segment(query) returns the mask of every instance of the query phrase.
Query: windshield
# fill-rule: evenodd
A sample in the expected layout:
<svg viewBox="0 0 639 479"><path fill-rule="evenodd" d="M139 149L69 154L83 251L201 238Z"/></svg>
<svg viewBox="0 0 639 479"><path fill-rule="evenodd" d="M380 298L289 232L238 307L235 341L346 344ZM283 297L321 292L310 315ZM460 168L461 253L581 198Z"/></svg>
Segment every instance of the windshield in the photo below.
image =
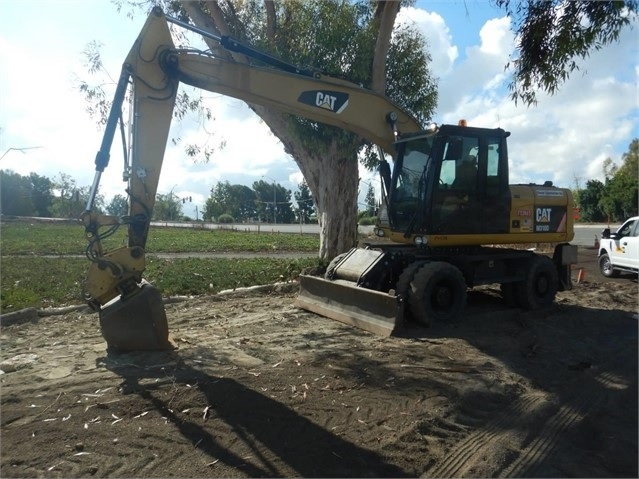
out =
<svg viewBox="0 0 639 479"><path fill-rule="evenodd" d="M397 229L406 230L412 229L415 223L420 221L416 214L420 211L418 205L425 192L425 187L423 179L429 162L434 135L411 140L400 143L399 154L393 173L393 189L391 193L391 206L389 210L389 218L392 226Z"/></svg>
<svg viewBox="0 0 639 479"><path fill-rule="evenodd" d="M420 180L430 157L430 152L432 144L432 137L411 141L406 143L404 148L402 161L396 176L396 189L401 192L403 197L412 197L417 198L419 195Z"/></svg>

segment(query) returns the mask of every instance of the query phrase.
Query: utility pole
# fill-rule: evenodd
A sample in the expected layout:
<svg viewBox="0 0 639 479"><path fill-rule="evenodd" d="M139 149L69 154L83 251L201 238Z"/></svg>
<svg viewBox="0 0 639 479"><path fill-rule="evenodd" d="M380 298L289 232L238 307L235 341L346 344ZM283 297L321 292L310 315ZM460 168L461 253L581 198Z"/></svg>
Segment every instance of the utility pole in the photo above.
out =
<svg viewBox="0 0 639 479"><path fill-rule="evenodd" d="M269 179L273 182L273 224L277 224L277 215L276 208L277 210L276 203L276 181L272 178L266 175L262 175L262 177Z"/></svg>

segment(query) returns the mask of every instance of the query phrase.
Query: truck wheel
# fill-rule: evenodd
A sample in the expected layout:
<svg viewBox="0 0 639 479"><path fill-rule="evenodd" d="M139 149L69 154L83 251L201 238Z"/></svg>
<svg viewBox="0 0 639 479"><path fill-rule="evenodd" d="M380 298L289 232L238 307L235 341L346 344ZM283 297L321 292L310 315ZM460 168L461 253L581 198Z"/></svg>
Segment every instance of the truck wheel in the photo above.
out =
<svg viewBox="0 0 639 479"><path fill-rule="evenodd" d="M613 266L609 256L606 252L600 256L599 260L599 268L602 275L608 278L613 278L619 276L619 271L613 268Z"/></svg>
<svg viewBox="0 0 639 479"><path fill-rule="evenodd" d="M410 285L409 296L410 313L413 319L423 325L429 325L432 320L445 322L454 320L458 317L465 307L467 295L467 288L464 277L459 269L449 263L441 262L428 262L416 272Z"/></svg>
<svg viewBox="0 0 639 479"><path fill-rule="evenodd" d="M348 253L347 251L347 253L343 253L336 256L329 264L324 275L325 279L332 280L334 275L335 270L337 266L344 258Z"/></svg>
<svg viewBox="0 0 639 479"><path fill-rule="evenodd" d="M553 262L549 257L541 255L535 255L529 262L524 281L516 284L517 302L525 309L533 310L548 306L554 301L558 288L558 272Z"/></svg>
<svg viewBox="0 0 639 479"><path fill-rule="evenodd" d="M407 266L400 275L395 288L397 296L401 296L405 302L404 309L404 319L407 321L416 321L416 319L412 316L410 307L408 300L410 289L410 285L417 270L421 268L426 263L423 261L416 261Z"/></svg>

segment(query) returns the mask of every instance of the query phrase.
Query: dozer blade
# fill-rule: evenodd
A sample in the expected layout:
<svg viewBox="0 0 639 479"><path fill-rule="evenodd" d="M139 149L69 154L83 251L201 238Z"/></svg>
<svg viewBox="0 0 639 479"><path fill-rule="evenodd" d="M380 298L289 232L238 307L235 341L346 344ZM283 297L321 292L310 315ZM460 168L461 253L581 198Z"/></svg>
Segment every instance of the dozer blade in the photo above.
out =
<svg viewBox="0 0 639 479"><path fill-rule="evenodd" d="M169 350L175 349L175 345L169 340L168 325L161 294L158 290L149 284L144 284L137 293L123 300L118 299L104 307L100 312L100 323L102 334L109 348L120 352L135 351L146 351Z"/></svg>
<svg viewBox="0 0 639 479"><path fill-rule="evenodd" d="M389 294L354 286L354 284L346 281L340 280L331 281L317 277L300 275L300 292L295 303L298 307L315 313L362 329L385 337L389 336L401 328L403 315L401 305L395 296Z"/></svg>

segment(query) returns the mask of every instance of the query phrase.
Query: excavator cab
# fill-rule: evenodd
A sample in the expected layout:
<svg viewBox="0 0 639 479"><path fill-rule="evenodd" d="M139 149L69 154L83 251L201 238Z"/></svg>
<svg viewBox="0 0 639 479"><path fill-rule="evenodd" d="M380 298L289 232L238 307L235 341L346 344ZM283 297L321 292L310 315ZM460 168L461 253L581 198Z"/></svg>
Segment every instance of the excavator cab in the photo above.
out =
<svg viewBox="0 0 639 479"><path fill-rule="evenodd" d="M507 232L511 197L508 185L508 161L506 143L508 133L500 129L490 129L451 125L442 125L436 130L427 134L406 135L396 143L397 155L391 181L388 205L389 230L403 234L407 237L414 234L480 234L488 232Z"/></svg>

